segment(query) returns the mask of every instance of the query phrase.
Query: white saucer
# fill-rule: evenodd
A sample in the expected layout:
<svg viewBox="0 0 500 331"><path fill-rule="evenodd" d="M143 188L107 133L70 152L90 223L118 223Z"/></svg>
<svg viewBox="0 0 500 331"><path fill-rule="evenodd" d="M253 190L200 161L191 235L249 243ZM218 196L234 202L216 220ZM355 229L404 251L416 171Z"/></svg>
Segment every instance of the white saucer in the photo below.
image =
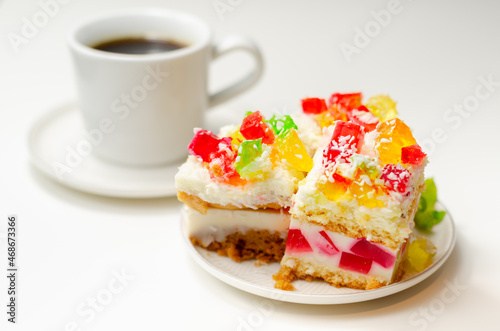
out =
<svg viewBox="0 0 500 331"><path fill-rule="evenodd" d="M238 263L227 257L220 256L215 252L210 252L202 248L193 246L187 233L186 224L186 217L182 216L182 233L190 254L197 263L213 276L230 285L244 291L267 298L287 302L321 305L330 304L342 304L366 301L391 295L409 288L425 280L437 271L449 257L455 244L456 236L453 221L448 210L442 222L434 227L432 233L417 233L430 239L436 247L436 252L432 264L426 269L415 275L404 274L402 281L373 290L360 290L343 287L339 288L332 286L322 281L315 281L309 282L302 280L297 280L293 284L296 289L292 291L283 291L274 288L274 281L271 276L279 271L280 264L276 262L256 266L256 260L249 260ZM446 210L442 204L437 203L436 208L440 210Z"/></svg>
<svg viewBox="0 0 500 331"><path fill-rule="evenodd" d="M173 164L160 167L129 167L107 162L91 153L85 156L81 154L73 155L72 160L82 160L69 167L67 160L68 154L76 153L78 143L85 139L83 122L75 104L67 104L51 111L36 122L31 129L29 135L29 148L33 164L44 173L64 185L83 191L99 195L128 198L150 198L171 196L176 194L174 178L180 164ZM71 170L70 172L61 169Z"/></svg>

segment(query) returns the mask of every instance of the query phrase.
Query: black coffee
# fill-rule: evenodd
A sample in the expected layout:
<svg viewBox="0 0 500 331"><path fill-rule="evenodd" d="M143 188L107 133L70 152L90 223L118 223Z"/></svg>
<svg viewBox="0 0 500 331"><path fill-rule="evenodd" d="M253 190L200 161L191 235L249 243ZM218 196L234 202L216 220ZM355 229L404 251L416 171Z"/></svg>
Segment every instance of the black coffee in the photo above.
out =
<svg viewBox="0 0 500 331"><path fill-rule="evenodd" d="M135 38L122 38L124 39L119 39L103 42L93 47L95 49L109 52L127 54L149 54L167 52L176 50L188 46L175 41L157 39Z"/></svg>

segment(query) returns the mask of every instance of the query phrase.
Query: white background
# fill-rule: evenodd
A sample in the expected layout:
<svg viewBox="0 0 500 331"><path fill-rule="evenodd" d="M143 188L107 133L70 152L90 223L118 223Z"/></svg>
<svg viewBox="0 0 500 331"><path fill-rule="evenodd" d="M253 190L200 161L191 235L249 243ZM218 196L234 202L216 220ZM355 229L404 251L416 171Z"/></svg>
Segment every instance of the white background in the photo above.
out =
<svg viewBox="0 0 500 331"><path fill-rule="evenodd" d="M447 1L399 0L398 10L382 28L371 13L389 9L388 1L302 1L220 0L233 10L221 13L215 9L213 0L155 1L124 0L120 1L74 0L59 5L58 12L26 43L14 48L7 36L20 33L25 21L42 10L39 1L3 0L0 4L0 199L0 268L6 270L5 237L7 215L13 213L19 216L19 289L18 324L13 326L6 322L7 281L3 275L0 279L0 330L70 330L75 324L82 330L277 330L381 329L386 330L491 330L497 328L500 303L499 189L500 23L500 3L492 1ZM210 276L189 257L180 234L179 204L175 197L140 200L99 197L69 189L40 173L30 164L27 143L28 130L37 118L58 105L75 98L70 60L64 36L75 21L102 10L146 5L186 10L202 18L214 29L216 40L233 33L243 33L255 39L263 51L267 69L260 82L251 90L214 110L210 115L208 127L213 129L232 120L239 120L247 110L260 110L267 114L277 111L296 111L301 98L308 96L327 97L333 92L363 91L367 96L387 92L397 101L400 115L412 128L418 141L427 145L431 161L426 174L435 178L441 200L452 214L458 230L456 247L449 260L438 273L422 283L404 292L370 302L333 306L311 306L270 301L235 289ZM212 65L212 86L218 88L250 68L252 62L244 55L236 54ZM109 303L91 315L85 303L115 284L113 272L126 273L131 279L113 295ZM481 85L480 77L494 82L488 95L474 105L476 89ZM341 51L342 43L354 45L356 40L362 48L348 59ZM355 36L366 27L373 29L368 45L361 45ZM470 110L459 117L453 111L453 107L465 103ZM263 313L258 307L263 301L273 308ZM77 310L86 306L87 315ZM456 116L452 122L446 114Z"/></svg>

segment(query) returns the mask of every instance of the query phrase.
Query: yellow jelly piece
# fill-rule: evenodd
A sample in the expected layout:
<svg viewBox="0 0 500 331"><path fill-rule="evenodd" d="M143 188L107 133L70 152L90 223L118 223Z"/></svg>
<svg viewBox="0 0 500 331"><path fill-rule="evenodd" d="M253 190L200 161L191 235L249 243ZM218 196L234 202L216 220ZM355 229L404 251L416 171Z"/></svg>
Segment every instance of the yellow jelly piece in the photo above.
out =
<svg viewBox="0 0 500 331"><path fill-rule="evenodd" d="M383 201L377 198L382 195L380 190L375 186L369 185L365 182L360 183L359 181L354 181L350 187L350 192L353 198L357 199L358 203L368 208L383 207L384 205Z"/></svg>
<svg viewBox="0 0 500 331"><path fill-rule="evenodd" d="M323 127L327 127L331 125L335 120L331 113L332 112L327 111L319 114L315 115L315 119L318 124L323 128Z"/></svg>
<svg viewBox="0 0 500 331"><path fill-rule="evenodd" d="M397 117L398 113L397 114L396 104L389 96L385 95L376 95L369 98L365 105L375 116L379 118L380 122L384 122L388 121Z"/></svg>
<svg viewBox="0 0 500 331"><path fill-rule="evenodd" d="M291 166L299 171L308 172L312 169L313 164L313 160L308 154L306 149L299 137L295 129L291 129L287 135L283 138L278 138L279 142L277 142L278 147L277 148L280 159L285 159Z"/></svg>
<svg viewBox="0 0 500 331"><path fill-rule="evenodd" d="M326 196L326 198L332 201L336 201L345 198L347 191L348 187L343 183L339 182L334 182L332 183L327 180L324 182L318 182L317 185L318 189Z"/></svg>
<svg viewBox="0 0 500 331"><path fill-rule="evenodd" d="M433 257L435 254L435 248L429 240L424 237L418 237L413 241L409 244L406 261L408 265L413 271L420 272L426 269L432 262Z"/></svg>
<svg viewBox="0 0 500 331"><path fill-rule="evenodd" d="M401 163L401 148L413 145L417 143L413 136L409 127L404 122L397 118L390 121L381 123L377 128L377 130L380 134L376 140L380 160L386 164L394 164Z"/></svg>
<svg viewBox="0 0 500 331"><path fill-rule="evenodd" d="M231 145L234 151L236 151L238 150L240 145L245 139L241 134L238 127L238 130L231 134L230 137L232 138Z"/></svg>

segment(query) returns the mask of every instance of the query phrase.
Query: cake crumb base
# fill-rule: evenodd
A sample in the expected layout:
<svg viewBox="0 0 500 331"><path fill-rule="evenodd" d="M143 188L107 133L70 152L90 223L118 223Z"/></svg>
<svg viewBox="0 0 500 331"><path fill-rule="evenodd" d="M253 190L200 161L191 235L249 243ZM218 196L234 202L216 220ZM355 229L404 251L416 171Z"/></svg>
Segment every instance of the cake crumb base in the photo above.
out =
<svg viewBox="0 0 500 331"><path fill-rule="evenodd" d="M190 237L191 242L195 245L217 253L222 256L227 256L237 262L255 258L259 261L267 263L272 262L280 262L285 252L286 242L286 238L282 238L281 234L277 232L272 233L268 230L249 230L244 233L240 232L236 232L226 236L225 241L214 241L207 245L203 245L199 239L194 237Z"/></svg>
<svg viewBox="0 0 500 331"><path fill-rule="evenodd" d="M287 265L282 264L280 270L272 277L276 281L275 288L290 291L296 289L291 283L298 279L309 281L318 280L323 280L333 286L340 287L347 287L355 289L368 290L379 288L389 284L388 282L380 277L375 276L355 274L338 270L330 270L323 266L313 265L295 258L290 258L294 264L293 268ZM403 275L403 270L400 266L392 279L391 283L399 281Z"/></svg>

